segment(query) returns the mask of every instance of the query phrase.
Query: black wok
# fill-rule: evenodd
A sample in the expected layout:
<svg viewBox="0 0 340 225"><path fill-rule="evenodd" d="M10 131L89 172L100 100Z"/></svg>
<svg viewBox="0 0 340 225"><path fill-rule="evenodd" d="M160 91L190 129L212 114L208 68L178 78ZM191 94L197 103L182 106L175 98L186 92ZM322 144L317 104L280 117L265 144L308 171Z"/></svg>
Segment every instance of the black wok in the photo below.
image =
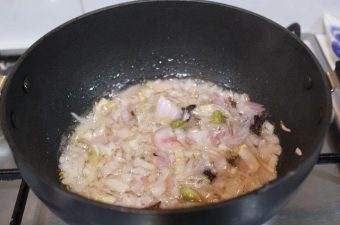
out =
<svg viewBox="0 0 340 225"><path fill-rule="evenodd" d="M330 122L331 106L329 86L315 58L300 40L282 27L258 15L236 8L215 3L196 1L163 1L159 2L135 2L111 7L88 14L75 19L50 32L31 47L20 59L5 85L1 101L1 121L5 136L9 143L23 177L37 196L57 215L70 224L192 224L260 224L276 213L288 200L308 174L316 161L326 132ZM235 199L210 205L183 209L156 210L136 209L114 206L92 201L67 191L58 179L58 169L59 145L63 134L74 122L69 112L81 114L90 108L94 101L111 89L123 88L144 79L173 75L179 73L184 73L196 78L207 79L239 91L247 92L254 100L263 104L272 115L272 119L277 125L281 119L292 129L291 133L283 132L278 125L276 130L283 147L283 153L278 164L279 178L262 188ZM303 156L299 157L294 153L297 146L303 150Z"/></svg>

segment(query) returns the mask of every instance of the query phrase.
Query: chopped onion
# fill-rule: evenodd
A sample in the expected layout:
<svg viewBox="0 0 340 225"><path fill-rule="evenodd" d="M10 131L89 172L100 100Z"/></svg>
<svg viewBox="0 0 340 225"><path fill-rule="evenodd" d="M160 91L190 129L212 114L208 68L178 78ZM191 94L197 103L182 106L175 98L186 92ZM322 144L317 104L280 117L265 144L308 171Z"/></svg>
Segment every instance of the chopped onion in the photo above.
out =
<svg viewBox="0 0 340 225"><path fill-rule="evenodd" d="M161 208L183 207L214 202L235 197L260 187L276 177L276 166L282 150L279 139L274 133L274 126L266 120L265 116L261 117L264 107L260 104L250 101L248 94L240 94L206 81L187 79L170 79L151 81L130 87L119 93L112 93L109 98L101 98L86 117L81 117L74 113L71 115L79 122L73 134L69 137L67 145L62 147L62 154L59 159L60 179L71 191L92 199L112 204L131 207L146 208L153 206ZM257 128L260 132L252 131L259 116L263 119ZM281 129L289 130L281 120ZM302 151L297 148L296 154L302 155Z"/></svg>
<svg viewBox="0 0 340 225"><path fill-rule="evenodd" d="M169 145L172 145L178 143L177 139L175 135L170 127L163 127L156 131L153 137L153 141L158 150L165 151L169 150Z"/></svg>
<svg viewBox="0 0 340 225"><path fill-rule="evenodd" d="M246 162L250 170L250 172L254 172L258 170L259 166L260 166L255 156L251 153L246 145L241 145L238 153L242 159Z"/></svg>
<svg viewBox="0 0 340 225"><path fill-rule="evenodd" d="M77 120L77 121L81 123L85 123L86 121L86 119L77 115L76 113L72 112L71 113L72 117Z"/></svg>
<svg viewBox="0 0 340 225"><path fill-rule="evenodd" d="M295 154L299 156L302 156L303 154L301 149L297 147L295 151Z"/></svg>
<svg viewBox="0 0 340 225"><path fill-rule="evenodd" d="M273 134L274 132L274 126L270 123L267 121L265 121L262 126L262 133L265 134Z"/></svg>
<svg viewBox="0 0 340 225"><path fill-rule="evenodd" d="M282 129L283 130L287 132L291 132L291 129L285 126L284 122L281 120L280 123L280 125Z"/></svg>
<svg viewBox="0 0 340 225"><path fill-rule="evenodd" d="M151 190L152 194L158 197L160 197L166 190L166 183L165 181L163 182L157 183L151 187Z"/></svg>
<svg viewBox="0 0 340 225"><path fill-rule="evenodd" d="M151 170L155 169L155 166L153 164L149 163L148 162L138 158L136 158L134 162L134 166L139 167L145 168L146 169Z"/></svg>
<svg viewBox="0 0 340 225"><path fill-rule="evenodd" d="M121 193L126 192L129 188L130 187L126 184L118 180L114 179L106 179L105 181L105 185L111 189L111 190L116 191Z"/></svg>
<svg viewBox="0 0 340 225"><path fill-rule="evenodd" d="M248 102L245 103L245 104L248 108L250 110L254 112L252 113L256 114L254 115L262 113L265 109L263 105L253 102L248 101Z"/></svg>
<svg viewBox="0 0 340 225"><path fill-rule="evenodd" d="M163 96L161 95L158 100L156 108L156 118L158 118L158 120L161 120L165 118L169 118L171 120L176 120L181 118L183 113L182 110L169 100Z"/></svg>
<svg viewBox="0 0 340 225"><path fill-rule="evenodd" d="M108 137L104 135L100 135L95 137L94 137L88 141L90 145L91 144L106 144L108 141Z"/></svg>

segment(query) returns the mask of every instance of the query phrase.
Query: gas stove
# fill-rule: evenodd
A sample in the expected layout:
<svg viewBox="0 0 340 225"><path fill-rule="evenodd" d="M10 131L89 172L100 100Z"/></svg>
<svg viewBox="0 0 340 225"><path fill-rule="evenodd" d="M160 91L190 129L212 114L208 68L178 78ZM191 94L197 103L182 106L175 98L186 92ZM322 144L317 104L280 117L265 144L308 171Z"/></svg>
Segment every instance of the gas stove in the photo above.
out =
<svg viewBox="0 0 340 225"><path fill-rule="evenodd" d="M276 215L270 220L265 223L265 225L285 225L289 224L310 225L328 225L339 224L340 218L340 164L321 164L315 166L311 173L306 179L286 206ZM67 224L57 217L42 203L22 180L19 172L16 168L11 152L0 130L0 200L1 204L0 211L0 225L5 225L9 224L14 225L65 225ZM302 34L301 38L305 43L314 53L325 71L329 71L330 67L316 38L313 34ZM322 153L335 153L340 150L340 143L339 132L334 124L330 128L326 138L322 149ZM10 56L0 57L0 74L8 74L18 58L18 56Z"/></svg>

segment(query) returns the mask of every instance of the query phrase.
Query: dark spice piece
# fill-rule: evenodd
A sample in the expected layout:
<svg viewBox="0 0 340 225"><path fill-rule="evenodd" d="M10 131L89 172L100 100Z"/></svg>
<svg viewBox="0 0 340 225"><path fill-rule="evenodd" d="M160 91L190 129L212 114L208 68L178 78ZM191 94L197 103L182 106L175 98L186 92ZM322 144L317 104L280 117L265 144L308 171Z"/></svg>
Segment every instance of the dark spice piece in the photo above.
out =
<svg viewBox="0 0 340 225"><path fill-rule="evenodd" d="M159 156L155 153L153 153L153 156Z"/></svg>
<svg viewBox="0 0 340 225"><path fill-rule="evenodd" d="M235 102L230 96L228 99L230 103L233 108L236 108L237 104L236 100Z"/></svg>
<svg viewBox="0 0 340 225"><path fill-rule="evenodd" d="M197 105L194 104L190 105L184 108L181 109L184 110L185 110L189 113L197 107L195 106Z"/></svg>
<svg viewBox="0 0 340 225"><path fill-rule="evenodd" d="M188 107L183 107L182 109L183 113L183 117L182 119L187 122L190 120L192 115L191 116L191 111L195 109L196 107L197 106L193 104L191 105L186 106Z"/></svg>
<svg viewBox="0 0 340 225"><path fill-rule="evenodd" d="M145 207L145 209L156 209L160 208L161 202L161 201L158 202L152 205Z"/></svg>
<svg viewBox="0 0 340 225"><path fill-rule="evenodd" d="M269 114L265 112L259 115L255 115L254 118L254 123L255 124L251 125L250 130L255 134L259 136L261 135L262 127L263 124L269 116Z"/></svg>
<svg viewBox="0 0 340 225"><path fill-rule="evenodd" d="M216 174L214 173L209 169L205 169L203 172L203 173L210 181L211 182L216 178Z"/></svg>
<svg viewBox="0 0 340 225"><path fill-rule="evenodd" d="M240 159L241 158L237 155L232 155L234 156L231 156L226 159L229 164L234 167L236 167L238 163L238 162Z"/></svg>
<svg viewBox="0 0 340 225"><path fill-rule="evenodd" d="M135 117L135 115L134 111L130 111L131 116Z"/></svg>

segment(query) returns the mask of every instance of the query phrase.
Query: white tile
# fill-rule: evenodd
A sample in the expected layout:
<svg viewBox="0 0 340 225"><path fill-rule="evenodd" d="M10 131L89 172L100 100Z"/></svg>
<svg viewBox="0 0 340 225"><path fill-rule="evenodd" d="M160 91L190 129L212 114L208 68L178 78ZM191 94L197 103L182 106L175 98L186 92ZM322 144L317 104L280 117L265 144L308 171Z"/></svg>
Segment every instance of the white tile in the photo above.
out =
<svg viewBox="0 0 340 225"><path fill-rule="evenodd" d="M285 0L281 1L277 0L216 0L214 1L228 4L249 10L262 15L286 27L287 26L294 22L299 22L304 32L322 33L323 31L322 17L324 13L328 13L340 16L340 1L338 0ZM83 0L84 11L88 12L96 9L127 1L121 0Z"/></svg>
<svg viewBox="0 0 340 225"><path fill-rule="evenodd" d="M216 0L216 1L232 5L246 9L262 15L286 27L287 26L294 22L298 22L301 26L303 32L319 33L323 33L323 27L322 18L324 13L328 13L340 16L340 0L312 0L314 1L306 0L285 0L281 1L277 0L241 0L243 1L235 0Z"/></svg>
<svg viewBox="0 0 340 225"><path fill-rule="evenodd" d="M24 0L0 0L0 50L15 49L26 48L28 47L39 38L52 29L72 18L82 14L80 0L32 0L28 1Z"/></svg>
<svg viewBox="0 0 340 225"><path fill-rule="evenodd" d="M20 49L29 47L35 41L50 30L68 20L79 15L83 12L88 12L100 8L118 3L127 2L126 0L32 0L28 1L24 0L0 0L0 53L7 49ZM273 0L215 0L217 1L247 9L254 12L262 15L284 26L294 22L298 22L302 25L302 32L323 33L322 17L324 13L329 13L336 16L340 16L340 0L287 0L283 1Z"/></svg>
<svg viewBox="0 0 340 225"><path fill-rule="evenodd" d="M108 6L125 2L129 2L129 0L81 0L83 4L83 7L85 12L89 12L94 10Z"/></svg>

